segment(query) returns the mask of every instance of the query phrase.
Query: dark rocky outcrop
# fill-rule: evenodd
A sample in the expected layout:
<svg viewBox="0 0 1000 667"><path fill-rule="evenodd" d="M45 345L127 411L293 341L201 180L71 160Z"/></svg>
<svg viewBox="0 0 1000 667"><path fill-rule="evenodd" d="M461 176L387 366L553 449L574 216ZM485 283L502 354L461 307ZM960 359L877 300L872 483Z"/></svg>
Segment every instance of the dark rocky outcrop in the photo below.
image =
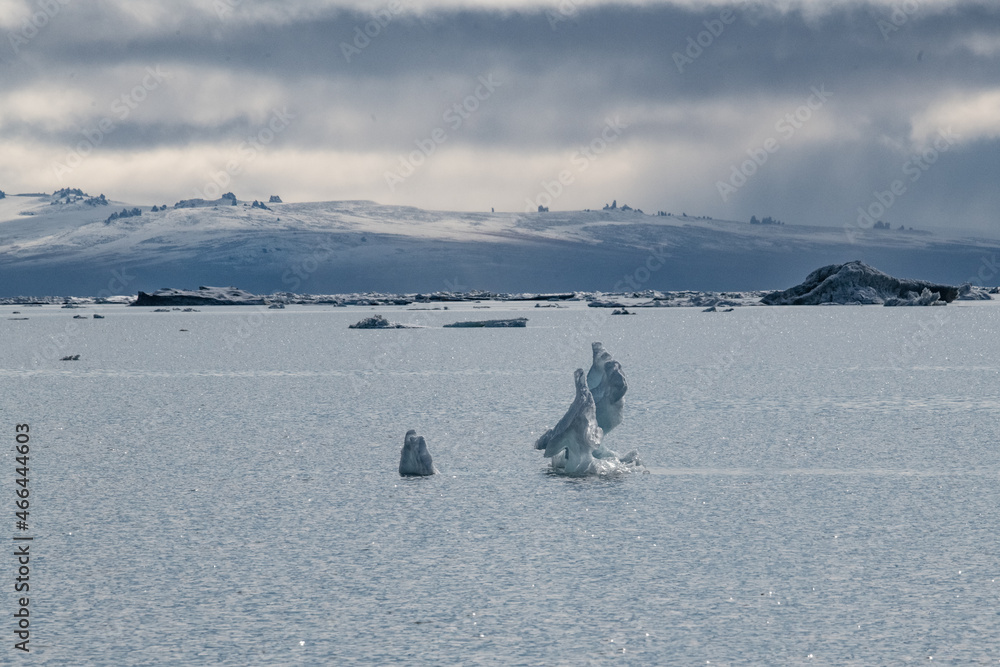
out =
<svg viewBox="0 0 1000 667"><path fill-rule="evenodd" d="M959 287L936 284L919 280L898 279L882 272L860 261L853 261L848 263L825 266L810 273L802 284L783 291L776 291L763 296L760 302L766 305L881 304L888 302L901 306L903 302L920 300L922 305L938 302L950 303L959 296ZM929 300L921 296L925 289L937 299Z"/></svg>
<svg viewBox="0 0 1000 667"><path fill-rule="evenodd" d="M521 318L503 319L479 321L470 321L458 322L444 325L445 328L513 328L526 327L527 318Z"/></svg>
<svg viewBox="0 0 1000 667"><path fill-rule="evenodd" d="M363 319L357 323L349 326L352 329L393 329L416 328L409 325L388 321L382 316L377 314Z"/></svg>
<svg viewBox="0 0 1000 667"><path fill-rule="evenodd" d="M183 306L206 305L265 305L264 298L234 287L210 287L202 286L197 290L184 290L169 288L163 288L151 294L139 291L137 299L130 305L137 306Z"/></svg>

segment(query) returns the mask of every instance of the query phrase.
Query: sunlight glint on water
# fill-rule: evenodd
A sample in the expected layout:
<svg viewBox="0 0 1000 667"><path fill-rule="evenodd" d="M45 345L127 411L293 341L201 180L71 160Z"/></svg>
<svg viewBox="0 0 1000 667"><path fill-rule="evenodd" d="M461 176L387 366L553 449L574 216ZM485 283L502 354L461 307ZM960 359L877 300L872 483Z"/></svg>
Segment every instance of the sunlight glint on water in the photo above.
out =
<svg viewBox="0 0 1000 667"><path fill-rule="evenodd" d="M430 325L426 330L348 331L372 309L295 307L251 317L249 308L208 308L193 314L97 305L107 319L83 321L64 339L72 310L25 308L29 321L0 320L0 410L7 424L31 423L37 570L37 658L57 664L290 664L384 663L571 664L620 659L627 664L893 663L922 660L996 663L1000 658L998 570L1000 311L994 304L953 304L945 308L745 308L724 314L666 308L621 318L576 305L568 310L530 311L528 329L441 329L466 313L377 309L393 320ZM622 365L629 382L624 422L606 438L609 448L638 451L650 472L609 479L570 479L549 475L533 441L560 418L573 399L572 369L589 366L591 341L600 339ZM403 480L396 472L404 432L412 427L425 437L441 476ZM61 362L38 352L55 339L80 361ZM507 316L516 308L495 304L489 315Z"/></svg>

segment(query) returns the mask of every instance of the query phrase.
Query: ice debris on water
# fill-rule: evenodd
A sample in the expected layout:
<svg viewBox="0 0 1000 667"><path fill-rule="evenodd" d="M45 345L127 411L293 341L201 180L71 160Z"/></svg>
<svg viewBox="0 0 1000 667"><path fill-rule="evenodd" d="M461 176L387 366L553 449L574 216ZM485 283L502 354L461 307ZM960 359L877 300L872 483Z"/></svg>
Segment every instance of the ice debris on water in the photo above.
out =
<svg viewBox="0 0 1000 667"><path fill-rule="evenodd" d="M911 291L906 293L904 297L895 297L887 299L884 303L885 306L917 306L940 305L946 305L945 301L941 300L941 295L936 292L931 292L928 288L924 288L919 294Z"/></svg>
<svg viewBox="0 0 1000 667"><path fill-rule="evenodd" d="M984 300L992 300L991 294L998 294L997 288L991 288L976 286L969 283L965 283L959 287L959 293L957 300L961 301Z"/></svg>

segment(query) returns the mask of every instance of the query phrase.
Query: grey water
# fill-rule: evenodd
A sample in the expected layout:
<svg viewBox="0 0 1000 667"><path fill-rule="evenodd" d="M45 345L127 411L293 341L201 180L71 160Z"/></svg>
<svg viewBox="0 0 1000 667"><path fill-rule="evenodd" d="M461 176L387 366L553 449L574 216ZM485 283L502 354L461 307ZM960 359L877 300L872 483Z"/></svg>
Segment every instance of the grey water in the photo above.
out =
<svg viewBox="0 0 1000 667"><path fill-rule="evenodd" d="M12 444L17 423L31 425L32 659L33 664L190 665L479 664L483 665L674 664L995 664L1000 661L1000 345L1000 309L994 301L933 308L832 307L740 308L730 314L659 308L623 318L578 304L566 309L452 306L448 311L290 306L282 311L219 306L190 313L110 306L81 309L5 307L0 311L0 427ZM579 480L551 475L532 442L559 419L573 400L573 369L590 365L590 342L598 340L620 361L629 382L624 422L605 438L612 450L637 449L648 472ZM441 475L405 480L396 473L405 431L423 435ZM9 541L13 528L14 449L4 446L0 506L10 509L0 535ZM444 329L458 319L529 316L526 329ZM428 328L384 331L348 330L348 325L374 312ZM12 645L14 592L3 586L0 635Z"/></svg>

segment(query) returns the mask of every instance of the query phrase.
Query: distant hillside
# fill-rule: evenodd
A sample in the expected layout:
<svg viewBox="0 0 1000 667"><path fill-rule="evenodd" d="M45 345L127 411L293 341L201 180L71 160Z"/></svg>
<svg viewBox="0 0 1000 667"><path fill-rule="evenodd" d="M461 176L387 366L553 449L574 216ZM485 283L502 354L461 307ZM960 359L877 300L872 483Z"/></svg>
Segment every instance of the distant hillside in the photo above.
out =
<svg viewBox="0 0 1000 667"><path fill-rule="evenodd" d="M893 275L957 284L968 281L997 285L1000 241L948 239L893 230L853 231L795 225L754 225L742 222L654 215L618 210L530 213L469 213L430 211L358 201L306 203L267 202L266 208L242 201L186 202L184 208L143 206L86 195L10 196L0 200L0 295L128 294L165 287L193 288L199 285L233 285L255 292L341 293L371 290L397 292L481 289L512 292L533 291L661 289L745 290L782 288L796 283L818 266L860 259Z"/></svg>

